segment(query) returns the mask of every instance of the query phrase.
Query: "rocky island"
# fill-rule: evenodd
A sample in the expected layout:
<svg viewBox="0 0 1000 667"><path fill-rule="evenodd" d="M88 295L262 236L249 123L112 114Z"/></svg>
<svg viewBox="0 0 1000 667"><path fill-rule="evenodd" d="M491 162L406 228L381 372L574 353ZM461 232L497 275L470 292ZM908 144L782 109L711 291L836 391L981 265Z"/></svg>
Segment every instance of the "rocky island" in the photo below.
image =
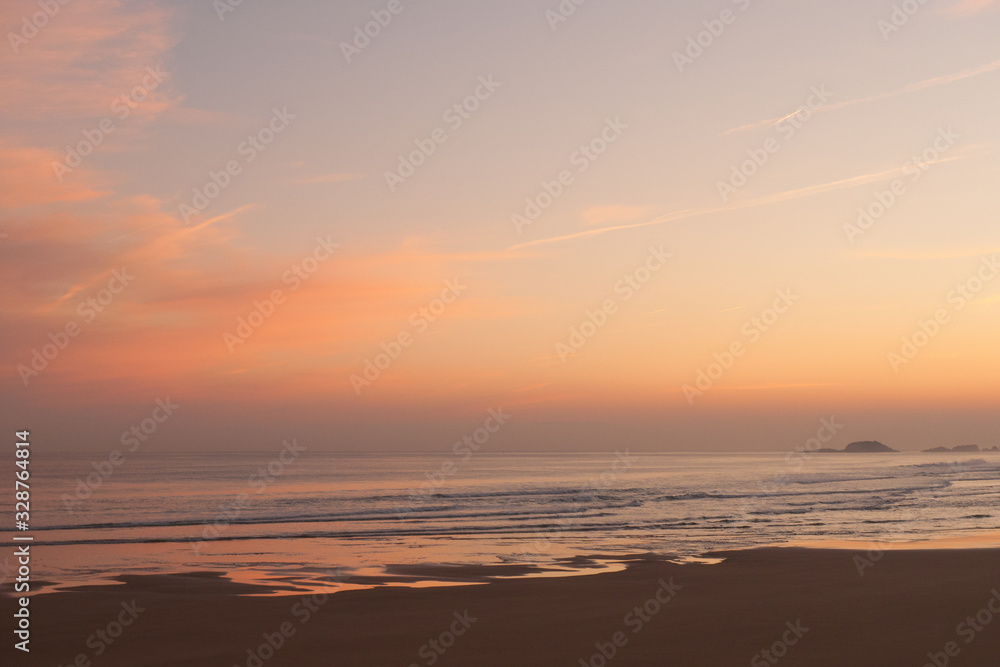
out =
<svg viewBox="0 0 1000 667"><path fill-rule="evenodd" d="M899 452L896 450L876 441L858 441L848 444L843 450L828 448L823 448L816 450L819 453L870 453Z"/></svg>

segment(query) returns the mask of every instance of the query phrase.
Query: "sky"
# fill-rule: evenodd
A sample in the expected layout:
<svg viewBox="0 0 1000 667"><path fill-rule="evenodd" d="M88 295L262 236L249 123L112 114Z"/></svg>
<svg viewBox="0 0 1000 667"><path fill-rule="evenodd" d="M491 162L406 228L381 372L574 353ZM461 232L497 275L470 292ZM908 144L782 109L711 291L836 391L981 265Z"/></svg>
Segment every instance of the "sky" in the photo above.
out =
<svg viewBox="0 0 1000 667"><path fill-rule="evenodd" d="M997 445L1000 305L998 200L1000 3L993 0L884 1L745 0L690 3L377 0L351 3L91 0L62 4L4 0L0 52L0 258L4 424L29 429L53 451L106 451L143 422L148 451L278 450L281 439L295 436L316 450L446 450L501 408L509 415L492 450L790 450L811 438L828 418L841 425L834 444L876 438L899 449L965 444Z"/></svg>

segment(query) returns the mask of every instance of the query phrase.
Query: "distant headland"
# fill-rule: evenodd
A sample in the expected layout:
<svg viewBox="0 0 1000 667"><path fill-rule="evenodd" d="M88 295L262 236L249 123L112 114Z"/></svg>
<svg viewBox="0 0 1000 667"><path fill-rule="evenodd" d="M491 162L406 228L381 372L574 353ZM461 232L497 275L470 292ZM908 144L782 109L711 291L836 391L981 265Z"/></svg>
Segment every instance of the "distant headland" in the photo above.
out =
<svg viewBox="0 0 1000 667"><path fill-rule="evenodd" d="M939 447L923 450L923 452L932 453L967 453L990 452L996 452L1000 451L1000 447L995 446L991 448L985 448L981 449L978 445L973 444L969 445L960 445L949 448L950 447Z"/></svg>
<svg viewBox="0 0 1000 667"><path fill-rule="evenodd" d="M898 452L898 450L889 447L877 441L857 441L849 444L843 449L822 448L817 450L817 453L871 453Z"/></svg>

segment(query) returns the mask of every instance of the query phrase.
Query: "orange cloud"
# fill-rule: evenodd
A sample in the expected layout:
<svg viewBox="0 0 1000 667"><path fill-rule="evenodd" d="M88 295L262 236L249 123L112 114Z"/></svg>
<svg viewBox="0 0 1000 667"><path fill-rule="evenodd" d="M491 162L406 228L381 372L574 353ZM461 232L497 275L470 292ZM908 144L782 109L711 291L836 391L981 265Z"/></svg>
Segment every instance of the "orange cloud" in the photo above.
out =
<svg viewBox="0 0 1000 667"><path fill-rule="evenodd" d="M946 13L956 16L968 16L980 13L995 8L1000 2L997 0L960 0L957 3L947 8Z"/></svg>
<svg viewBox="0 0 1000 667"><path fill-rule="evenodd" d="M238 246L237 215L193 231L159 210L161 202L144 197L109 201L95 219L51 217L13 226L4 242L0 279L11 288L2 316L12 328L0 355L0 363L15 377L29 364L33 353L73 321L83 333L39 376L29 375L29 383L59 392L61 387L114 387L114 393L130 394L147 386L180 386L196 394L205 387L247 385L265 376L259 401L275 393L266 387L297 376L301 382L292 393L306 395L325 386L327 392L349 390L347 378L379 344L411 326L406 319L415 308L440 292L443 279L453 273L449 258L408 248L371 255L337 251L322 262L311 263L320 244L311 242L298 253L282 254ZM242 336L237 327L258 309L266 313L265 321L231 351L223 337L227 332ZM114 282L116 273L127 277L125 288ZM84 400L94 400L94 393L77 391ZM272 303L276 289L281 291L280 303ZM301 274L303 266L315 272Z"/></svg>
<svg viewBox="0 0 1000 667"><path fill-rule="evenodd" d="M347 390L346 372L381 339L395 334L394 318L405 319L413 305L435 291L454 260L410 246L374 255L339 251L305 280L288 273L314 251L314 241L287 253L241 246L240 215L252 207L246 205L187 228L164 211L164 202L148 195L122 196L115 179L85 162L61 183L52 169L53 162L64 160L62 143L73 142L98 119L108 115L112 99L142 85L151 68L167 60L175 39L169 10L147 1L93 0L65 5L5 63L0 73L0 110L11 120L0 139L1 211L6 214L0 271L5 290L2 316L6 325L0 363L11 377L19 378L25 368L33 397L45 403L104 402L141 393L147 387L171 387L217 397L220 388L260 391L259 398L285 392L297 395L329 384L332 373ZM136 105L128 122L133 136L143 132L151 120L169 111L172 119L200 117L178 109L182 99L163 84ZM222 337L277 291L287 297L268 320L232 353ZM63 338L69 324L77 334L37 376L31 364L34 352ZM17 0L4 8L11 16L32 15L39 10L34 2ZM317 179L327 183L355 176L335 173ZM292 389L275 378L301 380Z"/></svg>
<svg viewBox="0 0 1000 667"><path fill-rule="evenodd" d="M9 210L54 203L90 201L110 194L110 190L100 188L92 174L86 178L59 183L53 170L52 164L63 159L62 155L53 151L40 148L10 145L0 137L0 180L5 184L0 193L0 208Z"/></svg>
<svg viewBox="0 0 1000 667"><path fill-rule="evenodd" d="M59 5L61 9L13 54L7 48L4 66L0 70L0 110L10 118L34 120L69 120L78 125L81 119L102 117L110 113L110 106L114 98L129 94L134 87L142 85L148 68L162 65L165 57L177 40L171 25L171 11L151 2L127 2L123 0L90 0ZM178 100L167 92L168 86L158 86L131 111L138 116L153 117ZM39 12L38 4L30 0L13 0L5 3L5 15L13 17L31 16ZM18 35L24 26L18 25L13 32Z"/></svg>

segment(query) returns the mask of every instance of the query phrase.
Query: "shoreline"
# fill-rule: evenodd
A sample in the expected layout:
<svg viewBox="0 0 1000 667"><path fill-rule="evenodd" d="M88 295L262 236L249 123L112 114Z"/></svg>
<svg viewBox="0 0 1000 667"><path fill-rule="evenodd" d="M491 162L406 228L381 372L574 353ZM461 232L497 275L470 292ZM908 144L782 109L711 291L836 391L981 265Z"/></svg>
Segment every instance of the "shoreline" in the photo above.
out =
<svg viewBox="0 0 1000 667"><path fill-rule="evenodd" d="M393 563L356 569L347 568L311 573L302 568L302 574L290 574L285 570L271 570L250 566L243 568L191 568L168 572L160 571L129 573L128 577L165 576L217 576L235 583L263 589L272 588L270 595L292 595L314 592L338 593L347 590L369 590L385 586L423 588L481 584L511 579L580 577L619 571L636 562L651 561L679 564L715 564L725 559L718 556L764 549L800 548L811 550L856 551L864 552L968 550L973 549L1000 549L1000 530L969 534L954 534L917 540L884 540L856 538L797 539L784 542L713 550L694 556L668 552L649 552L582 554L570 556L552 556L548 561L502 562L497 563L427 562ZM108 574L88 580L60 581L37 580L32 587L35 595L48 595L90 587L120 585L121 575ZM0 598L7 593L8 585L0 586ZM336 585L330 585L325 579L336 578Z"/></svg>
<svg viewBox="0 0 1000 667"><path fill-rule="evenodd" d="M770 547L716 553L722 562L679 564L660 559L636 560L620 571L586 576L499 579L475 585L420 588L391 586L326 594L265 595L256 587L210 573L125 576L114 586L86 586L33 598L32 662L70 666L80 656L99 665L263 666L324 664L353 665L555 665L770 664L761 651L782 652L781 665L923 666L937 653L949 658L948 665L994 665L1000 645L1000 549L889 549L873 562L867 550ZM4 615L13 610L14 599L3 597L0 606Z"/></svg>

